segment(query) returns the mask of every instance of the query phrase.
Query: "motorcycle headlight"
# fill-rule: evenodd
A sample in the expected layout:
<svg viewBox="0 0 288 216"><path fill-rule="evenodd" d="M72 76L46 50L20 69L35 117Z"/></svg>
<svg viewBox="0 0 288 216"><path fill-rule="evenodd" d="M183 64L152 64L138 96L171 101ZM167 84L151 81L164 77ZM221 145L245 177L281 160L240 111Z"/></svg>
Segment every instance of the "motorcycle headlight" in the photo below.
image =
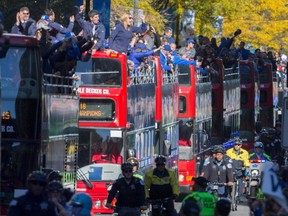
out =
<svg viewBox="0 0 288 216"><path fill-rule="evenodd" d="M259 174L259 170L252 170L251 172L251 176L258 176Z"/></svg>

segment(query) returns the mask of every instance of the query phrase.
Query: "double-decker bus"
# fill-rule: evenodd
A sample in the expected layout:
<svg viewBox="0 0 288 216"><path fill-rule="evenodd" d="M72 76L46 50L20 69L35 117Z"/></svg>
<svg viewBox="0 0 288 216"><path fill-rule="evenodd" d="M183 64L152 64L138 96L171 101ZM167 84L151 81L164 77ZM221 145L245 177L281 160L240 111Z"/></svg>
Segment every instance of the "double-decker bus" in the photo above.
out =
<svg viewBox="0 0 288 216"><path fill-rule="evenodd" d="M236 134L239 132L240 124L240 79L238 67L224 68L223 63L221 59L217 58L213 66L213 73L211 73L212 91L212 121L211 144L214 145L222 145L230 139L232 134Z"/></svg>
<svg viewBox="0 0 288 216"><path fill-rule="evenodd" d="M155 149L155 153L159 155L163 155L167 156L167 167L178 170L178 154L179 126L178 122L179 96L179 90L178 75L177 71L171 74L167 71L161 71L160 58L156 56L152 58L155 65L156 73L156 113L155 118L156 132Z"/></svg>
<svg viewBox="0 0 288 216"><path fill-rule="evenodd" d="M75 165L75 152L77 148L78 138L77 126L78 110L78 98L73 92L70 78L65 79L62 77L52 75L44 77L41 68L41 58L37 39L25 36L9 34L3 34L0 38L1 47L6 47L7 51L4 56L0 60L0 67L2 83L1 88L2 93L1 98L2 119L1 132L1 197L0 201L1 215L5 215L8 205L12 198L21 195L25 191L27 175L34 170L38 170L42 168L48 167L56 169L62 172L65 179L73 174Z"/></svg>
<svg viewBox="0 0 288 216"><path fill-rule="evenodd" d="M266 127L273 128L278 117L278 86L276 72L272 70L272 64L270 63L264 63L263 67L261 71L259 71L260 91L260 119L262 127Z"/></svg>
<svg viewBox="0 0 288 216"><path fill-rule="evenodd" d="M134 71L128 71L127 59L125 54L116 53L94 52L89 61L84 63L78 62L77 71L81 76L81 82L78 90L80 98L79 105L80 109L79 114L79 146L78 165L79 167L76 192L84 191L90 194L94 203L92 211L93 214L106 213L110 213L113 211L105 207L108 194L108 189L111 183L118 177L121 172L121 163L125 162L131 156L136 157L139 161L139 167L143 172L152 167L153 159L155 152L155 109L156 105L155 82L155 63L150 60L148 70L143 67Z"/></svg>
<svg viewBox="0 0 288 216"><path fill-rule="evenodd" d="M239 61L240 84L241 88L241 100L240 98L241 103L240 108L241 108L240 115L240 138L244 139L243 146L245 149L249 150L253 147L255 132L255 128L256 122L260 121L260 107L259 102L260 104L259 74L255 71L254 63L251 61Z"/></svg>
<svg viewBox="0 0 288 216"><path fill-rule="evenodd" d="M199 173L199 164L197 160L197 154L204 149L208 142L208 138L212 125L212 102L211 100L212 96L211 81L209 76L204 76L197 72L194 66L183 66L179 65L179 110L178 117L180 121L179 126L179 160L178 164L179 170L179 181L181 194L183 195L191 192L193 183L192 178L197 176Z"/></svg>

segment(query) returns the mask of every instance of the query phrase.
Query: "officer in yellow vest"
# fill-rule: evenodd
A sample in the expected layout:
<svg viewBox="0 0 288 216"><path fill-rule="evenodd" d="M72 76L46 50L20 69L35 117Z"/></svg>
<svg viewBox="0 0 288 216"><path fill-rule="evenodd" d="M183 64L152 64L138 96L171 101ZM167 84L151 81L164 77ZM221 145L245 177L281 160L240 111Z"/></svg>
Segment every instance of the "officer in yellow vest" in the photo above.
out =
<svg viewBox="0 0 288 216"><path fill-rule="evenodd" d="M206 179L206 178L199 176L201 177L193 178L194 182L193 188L193 192L185 197L183 200L182 206L180 210L180 215L185 215L183 212L184 207L189 199L194 199L198 205L201 210L199 214L199 216L214 216L214 211L216 200L216 198L211 194L205 191L208 182Z"/></svg>

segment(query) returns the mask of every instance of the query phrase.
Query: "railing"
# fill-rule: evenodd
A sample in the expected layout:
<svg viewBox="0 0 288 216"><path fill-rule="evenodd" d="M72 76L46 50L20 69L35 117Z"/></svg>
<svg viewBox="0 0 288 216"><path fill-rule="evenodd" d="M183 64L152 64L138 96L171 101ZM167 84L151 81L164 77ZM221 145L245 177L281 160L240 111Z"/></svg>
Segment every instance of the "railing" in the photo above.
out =
<svg viewBox="0 0 288 216"><path fill-rule="evenodd" d="M156 66L154 62L150 61L152 62L142 64L137 68L134 69L129 72L130 74L130 81L129 85L135 85L142 84L155 83Z"/></svg>
<svg viewBox="0 0 288 216"><path fill-rule="evenodd" d="M44 74L44 79L43 83L45 90L45 92L49 94L49 93L53 94L54 93L66 95L75 95L77 94L76 85L75 81L77 81L77 77L75 76L70 77L64 76L66 77L53 74Z"/></svg>
<svg viewBox="0 0 288 216"><path fill-rule="evenodd" d="M224 68L224 80L229 80L238 79L240 78L239 73L239 68L237 67L233 67L231 68Z"/></svg>

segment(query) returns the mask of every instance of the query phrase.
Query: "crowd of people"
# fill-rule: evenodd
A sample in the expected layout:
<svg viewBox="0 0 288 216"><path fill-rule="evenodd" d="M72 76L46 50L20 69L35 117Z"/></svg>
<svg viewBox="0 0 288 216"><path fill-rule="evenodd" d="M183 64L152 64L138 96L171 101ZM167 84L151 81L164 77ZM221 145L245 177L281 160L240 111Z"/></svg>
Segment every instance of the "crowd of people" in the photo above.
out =
<svg viewBox="0 0 288 216"><path fill-rule="evenodd" d="M30 18L30 10L26 7L22 7L16 15L16 21L11 30L12 33L36 37L41 48L44 73L70 76L74 74L77 61L88 61L93 51L117 52L127 54L128 58L128 64L132 69L133 73L146 64L149 56L156 55L160 57L162 70L174 73L178 65L194 65L199 73L206 77L215 68L214 59L222 58L224 67L228 68L236 66L239 60L247 60L255 62L255 68L257 72L262 73L264 63L271 63L274 71L277 71L280 80L279 85L285 83L287 78L287 57L278 53L267 52L261 48L252 51L245 47L245 42L241 41L238 49L235 43L235 38L242 33L238 29L231 38L222 38L219 46L214 38L210 39L203 35L195 36L190 34L189 38L185 38L185 46L178 47L173 38L173 31L170 27L166 27L163 34L158 34L156 30L145 22L145 15L139 16L142 22L140 26L133 26L133 16L128 13L123 14L117 22L109 37L105 38L105 28L96 10L92 10L88 13L89 21L83 19L84 6L74 7L74 13L69 19L69 26L65 27L55 21L55 12L51 9L46 9L41 17L37 22ZM260 131L259 138L254 145L254 149L249 152L242 148L242 141L237 139L232 149L227 150L220 146L215 147L204 163L204 167L200 176L194 179L193 193L184 198L179 215L209 215L224 216L229 215L231 207L229 199L229 188L234 184L235 180L239 182L239 197L245 201L245 186L243 181L250 171L249 160L254 159L260 159L271 160L270 153L273 159L278 156L279 138L279 131L277 123L274 131ZM143 174L136 173L133 167L138 166L137 159L130 160L122 164L122 176L115 181L109 193L106 206L112 208L111 201L117 196L116 211L121 214L125 207L147 209L147 203L152 203L152 215L159 215L160 210L152 200L166 199L164 206L169 215L176 215L174 201L179 195L180 191L176 171L166 168L166 157L160 156L155 159L156 167ZM89 215L92 207L92 200L86 193L66 194L60 179L49 179L42 171L35 171L28 176L27 181L28 193L10 202L9 216L20 215ZM277 199L267 196L263 201L255 198L249 200L251 211L254 215L273 215L284 215L288 213ZM206 191L209 182L226 183L224 191L221 195L222 199L217 199ZM280 172L275 167L271 167L272 171L278 173L287 205L288 193L288 175L287 168ZM82 30L77 35L73 33L73 28L76 21ZM284 165L282 154L277 159L279 166Z"/></svg>

